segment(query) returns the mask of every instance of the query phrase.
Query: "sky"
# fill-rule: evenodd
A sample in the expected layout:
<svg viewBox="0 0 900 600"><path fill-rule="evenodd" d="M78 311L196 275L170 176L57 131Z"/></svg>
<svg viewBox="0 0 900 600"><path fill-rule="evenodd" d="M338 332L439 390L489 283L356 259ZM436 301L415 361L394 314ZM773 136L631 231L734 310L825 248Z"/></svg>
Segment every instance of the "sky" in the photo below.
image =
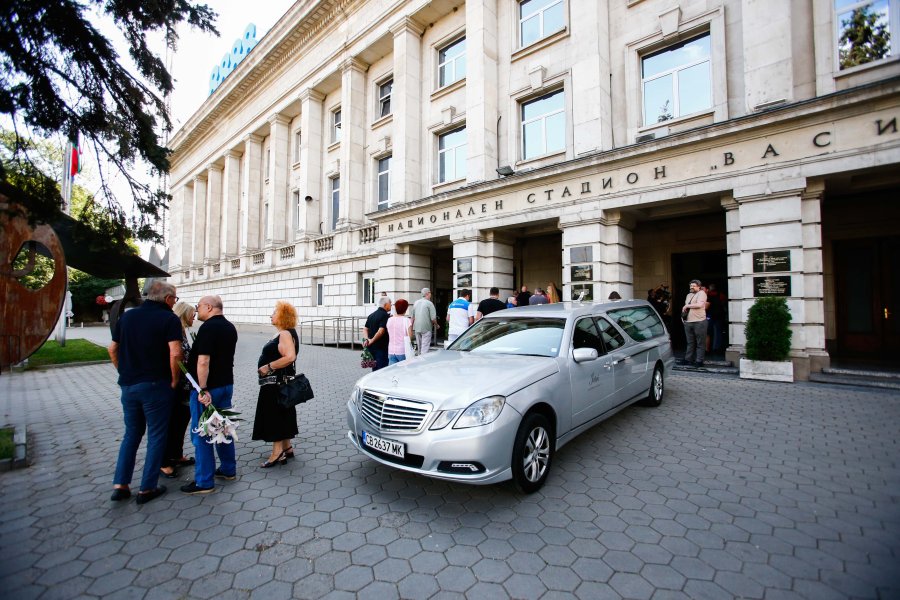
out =
<svg viewBox="0 0 900 600"><path fill-rule="evenodd" d="M265 34L290 7L296 0L207 0L204 2L219 14L216 24L221 37L193 30L186 25L179 30L179 40L171 71L175 81L170 110L175 132L187 121L208 97L208 86L211 70L231 48L235 40L240 38L249 22L257 26L257 40L261 40Z"/></svg>

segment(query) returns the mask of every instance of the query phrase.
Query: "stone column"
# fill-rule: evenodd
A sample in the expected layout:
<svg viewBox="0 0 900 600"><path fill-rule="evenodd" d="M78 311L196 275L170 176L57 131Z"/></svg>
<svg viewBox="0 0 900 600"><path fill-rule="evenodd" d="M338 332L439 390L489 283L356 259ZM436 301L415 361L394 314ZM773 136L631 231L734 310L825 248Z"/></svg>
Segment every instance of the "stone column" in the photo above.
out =
<svg viewBox="0 0 900 600"><path fill-rule="evenodd" d="M394 246L393 251L378 255L378 265L376 273L376 278L378 282L378 298L381 290L387 291L393 301L402 298L406 299L411 305L421 297L421 288L430 287L431 275L431 260L430 253L421 253L426 249L406 244ZM406 314L411 317L411 311Z"/></svg>
<svg viewBox="0 0 900 600"><path fill-rule="evenodd" d="M821 209L824 192L824 181L809 181L805 191L801 195L801 220L803 247L802 253L804 286L804 312L807 322L802 326L806 352L809 358L809 372L819 372L830 366L830 357L826 349L824 289L825 291Z"/></svg>
<svg viewBox="0 0 900 600"><path fill-rule="evenodd" d="M220 239L220 255L226 259L238 255L238 234L240 211L240 161L241 153L236 150L228 150L224 157L224 166L221 217L222 229Z"/></svg>
<svg viewBox="0 0 900 600"><path fill-rule="evenodd" d="M277 113L269 117L270 129L269 148L270 154L268 178L269 182L268 191L268 208L269 212L267 220L266 243L273 245L283 244L287 238L287 231L289 227L287 216L289 215L288 206L289 147L290 137L289 133L290 119Z"/></svg>
<svg viewBox="0 0 900 600"><path fill-rule="evenodd" d="M497 159L499 150L497 146L497 118L499 113L498 84L497 0L474 0L466 3L466 46L467 80L474 83L466 88L467 182L472 183L496 178ZM505 159L507 164L512 164L517 159L513 156Z"/></svg>
<svg viewBox="0 0 900 600"><path fill-rule="evenodd" d="M472 288L472 299L475 303L489 297L489 288L498 287L501 293L501 299L505 300L512 293L515 283L513 278L514 262L514 242L495 231L484 231L474 235L466 235L452 236L454 260L453 269L455 298L461 288L458 284L458 277L465 273L460 270L460 259L466 261L471 260Z"/></svg>
<svg viewBox="0 0 900 600"><path fill-rule="evenodd" d="M342 63L342 94L341 99L342 125L342 138L340 152L341 201L337 229L344 229L362 223L365 210L365 185L366 159L365 144L366 110L365 75L368 65L357 58L351 58Z"/></svg>
<svg viewBox="0 0 900 600"><path fill-rule="evenodd" d="M207 181L205 175L199 175L194 177L193 194L193 201L192 236L193 246L191 258L192 265L202 265L205 259L206 221Z"/></svg>
<svg viewBox="0 0 900 600"><path fill-rule="evenodd" d="M187 198L193 198L186 184L172 191L172 199L169 209L169 230L168 234L169 250L169 271L173 272L190 265L192 245L190 236L192 232L192 210L186 210Z"/></svg>
<svg viewBox="0 0 900 600"><path fill-rule="evenodd" d="M299 221L300 238L320 234L319 225L324 213L322 209L331 198L328 193L323 198L322 171L323 125L324 119L322 102L326 96L312 89L306 89L298 95L301 103L301 116L300 178L299 187L301 198L311 197L311 201L303 201Z"/></svg>
<svg viewBox="0 0 900 600"><path fill-rule="evenodd" d="M807 201L802 198L807 189L794 187L799 182L779 182L782 189L772 190L768 181L763 191L756 187L734 190L734 199L724 198L729 264L729 312L730 324L728 358L734 363L743 352L746 341L744 330L748 310L756 300L756 280L771 277L783 278L791 283L787 300L792 316L791 328L792 332L791 351L795 380L808 380L811 364L809 349L813 349L818 365L824 361L824 322L819 199L820 190L812 190ZM754 272L754 254L771 251L788 251L790 264L781 271ZM807 257L807 242L810 252Z"/></svg>
<svg viewBox="0 0 900 600"><path fill-rule="evenodd" d="M792 3L781 0L742 0L740 10L744 44L743 52L746 110L751 113L759 107L780 101L791 102L794 96L793 61L799 59L792 51Z"/></svg>
<svg viewBox="0 0 900 600"><path fill-rule="evenodd" d="M211 263L218 262L220 258L221 207L222 197L223 167L216 164L209 164L207 168L207 186L206 219L205 260Z"/></svg>
<svg viewBox="0 0 900 600"><path fill-rule="evenodd" d="M412 19L408 17L390 29L394 36L394 81L391 101L393 116L392 138L393 152L391 170L391 184L392 204L412 201L422 197L421 175L422 171L421 122L422 105L421 100L421 36L425 27Z"/></svg>
<svg viewBox="0 0 900 600"><path fill-rule="evenodd" d="M240 243L241 253L260 249L260 224L259 220L261 199L262 138L255 134L249 134L244 138L245 146L243 158L241 182L242 186L241 199L241 238Z"/></svg>
<svg viewBox="0 0 900 600"><path fill-rule="evenodd" d="M604 264L603 224L604 212L600 208L581 211L577 214L560 216L559 226L562 232L562 259L563 271L560 291L563 300L578 300L581 291L588 291L585 300L599 301L608 298L609 291L603 293L604 287L601 283ZM586 268L579 269L579 276L583 277L589 272L591 278L572 281L572 265ZM578 292L574 290L573 286L579 286Z"/></svg>

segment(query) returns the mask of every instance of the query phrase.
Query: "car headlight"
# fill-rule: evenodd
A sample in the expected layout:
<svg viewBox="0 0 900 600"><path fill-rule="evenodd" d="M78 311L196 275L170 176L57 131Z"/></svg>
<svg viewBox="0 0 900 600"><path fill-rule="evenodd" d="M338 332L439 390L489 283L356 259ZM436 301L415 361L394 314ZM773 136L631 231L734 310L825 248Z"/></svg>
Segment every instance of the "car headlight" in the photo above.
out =
<svg viewBox="0 0 900 600"><path fill-rule="evenodd" d="M429 428L431 430L439 430L444 428L448 425L458 416L462 409L454 409L452 410L440 411L432 424Z"/></svg>
<svg viewBox="0 0 900 600"><path fill-rule="evenodd" d="M359 386L354 386L350 396L350 400L359 411L361 408L361 404L362 390Z"/></svg>
<svg viewBox="0 0 900 600"><path fill-rule="evenodd" d="M492 422L498 418L505 404L505 396L491 396L477 401L468 407L459 418L453 428L466 428L486 425Z"/></svg>

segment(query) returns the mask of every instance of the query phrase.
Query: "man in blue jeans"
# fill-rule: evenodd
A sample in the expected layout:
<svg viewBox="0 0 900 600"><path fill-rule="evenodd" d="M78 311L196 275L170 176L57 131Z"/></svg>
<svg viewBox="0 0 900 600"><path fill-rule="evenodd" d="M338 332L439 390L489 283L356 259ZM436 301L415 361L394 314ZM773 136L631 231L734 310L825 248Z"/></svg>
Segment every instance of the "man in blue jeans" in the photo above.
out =
<svg viewBox="0 0 900 600"><path fill-rule="evenodd" d="M180 320L172 311L172 307L178 300L175 287L162 281L156 281L151 285L147 300L139 307L125 312L117 321L108 350L112 362L118 372L125 427L125 434L121 443L116 468L112 501L123 501L131 496L130 487L139 445L146 428L148 439L140 491L136 500L138 504L144 504L165 493L165 486L157 485L164 452L173 392L180 379L181 341L182 333Z"/></svg>
<svg viewBox="0 0 900 600"><path fill-rule="evenodd" d="M236 329L223 315L223 304L220 296L204 296L197 304L197 317L205 323L200 327L190 353L188 370L201 388L199 394L195 389L191 393L190 405L191 413L191 437L196 451L195 480L181 487L181 491L188 494L206 494L214 491L214 479L234 480L236 476L236 460L234 443L211 444L196 432L201 414L210 403L218 409L228 409L232 408L234 355L238 337ZM220 467L216 468L215 454L219 457Z"/></svg>

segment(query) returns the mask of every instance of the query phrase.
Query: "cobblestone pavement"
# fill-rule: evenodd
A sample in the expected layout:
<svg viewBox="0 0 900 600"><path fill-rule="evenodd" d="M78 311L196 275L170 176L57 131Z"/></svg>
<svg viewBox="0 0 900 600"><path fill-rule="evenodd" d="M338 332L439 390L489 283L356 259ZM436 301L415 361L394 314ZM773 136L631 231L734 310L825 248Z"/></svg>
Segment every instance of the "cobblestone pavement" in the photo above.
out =
<svg viewBox="0 0 900 600"><path fill-rule="evenodd" d="M589 431L559 452L547 486L532 496L519 495L510 484L476 487L433 481L379 465L360 455L345 439L344 414L348 390L360 373L357 351L303 347L299 364L312 380L318 398L300 408L296 460L283 467L260 471L266 444L243 440L238 443L239 478L207 496L185 496L171 480L168 494L143 506L108 501L123 421L112 367L99 365L0 375L0 421L27 423L32 435L32 467L0 475L0 587L4 598L208 598L407 597L530 598L562 596L588 598L900 598L900 472L898 442L900 399L896 394L817 385L764 383L693 374L676 374L669 380L665 403L658 409L633 407ZM266 335L242 331L237 362L236 407L252 419L256 394L252 365Z"/></svg>

